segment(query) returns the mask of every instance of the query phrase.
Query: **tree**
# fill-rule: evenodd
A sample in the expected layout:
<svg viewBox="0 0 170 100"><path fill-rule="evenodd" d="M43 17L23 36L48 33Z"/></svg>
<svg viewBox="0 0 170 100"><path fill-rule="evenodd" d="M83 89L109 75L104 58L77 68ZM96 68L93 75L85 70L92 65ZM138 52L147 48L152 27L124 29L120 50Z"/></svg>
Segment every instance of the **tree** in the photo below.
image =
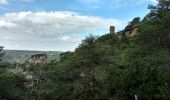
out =
<svg viewBox="0 0 170 100"><path fill-rule="evenodd" d="M16 74L15 74L8 69L9 66L5 65L0 65L0 80L1 78L0 83L0 99L2 100L6 99L4 100L22 100L24 99L24 95L25 91L26 91L23 83L24 81L24 76L21 74L20 73ZM0 47L0 57L2 57L4 53L3 52L3 47Z"/></svg>
<svg viewBox="0 0 170 100"><path fill-rule="evenodd" d="M98 54L95 53L95 43L97 39L98 38L92 35L88 36L90 37L86 37L86 39L82 41L82 42L78 48L75 50L77 51L75 51L79 61L80 61L81 65L81 66L84 70L84 72L81 72L84 74L85 78L85 82L88 82L84 84L88 92L89 91L89 93L87 92L85 92L89 94L91 92L91 94L94 98L95 95L96 87L95 69L96 65L97 67L98 62L97 58Z"/></svg>
<svg viewBox="0 0 170 100"><path fill-rule="evenodd" d="M1 59L4 53L3 52L3 48L5 47L1 46L0 47L0 62L1 60Z"/></svg>

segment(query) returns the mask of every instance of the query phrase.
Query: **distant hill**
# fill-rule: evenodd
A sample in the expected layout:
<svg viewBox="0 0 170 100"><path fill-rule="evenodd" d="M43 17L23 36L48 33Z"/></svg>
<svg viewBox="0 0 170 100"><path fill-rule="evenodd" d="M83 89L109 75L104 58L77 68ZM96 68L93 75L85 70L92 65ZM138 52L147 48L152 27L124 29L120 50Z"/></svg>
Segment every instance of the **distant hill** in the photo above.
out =
<svg viewBox="0 0 170 100"><path fill-rule="evenodd" d="M23 63L31 60L31 56L37 54L46 54L48 58L47 61L50 61L55 59L59 60L59 56L61 52L57 51L34 51L20 50L4 50L5 54L2 60L3 62L12 63L21 63L21 64Z"/></svg>

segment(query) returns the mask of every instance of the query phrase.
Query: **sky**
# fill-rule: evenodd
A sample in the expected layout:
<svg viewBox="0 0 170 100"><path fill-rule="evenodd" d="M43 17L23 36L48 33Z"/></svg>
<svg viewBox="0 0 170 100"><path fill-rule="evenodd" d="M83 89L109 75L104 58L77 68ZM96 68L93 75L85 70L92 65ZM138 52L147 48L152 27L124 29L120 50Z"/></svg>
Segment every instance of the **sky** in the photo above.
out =
<svg viewBox="0 0 170 100"><path fill-rule="evenodd" d="M90 34L92 34L100 36L104 34L108 33L109 26L115 26L117 31L123 29L127 24L127 23L135 17L139 17L143 18L149 11L147 8L148 4L157 4L156 0L0 0L0 45L5 47L5 49L18 50L23 50L58 51L74 51L76 47L80 44L82 39L83 39Z"/></svg>

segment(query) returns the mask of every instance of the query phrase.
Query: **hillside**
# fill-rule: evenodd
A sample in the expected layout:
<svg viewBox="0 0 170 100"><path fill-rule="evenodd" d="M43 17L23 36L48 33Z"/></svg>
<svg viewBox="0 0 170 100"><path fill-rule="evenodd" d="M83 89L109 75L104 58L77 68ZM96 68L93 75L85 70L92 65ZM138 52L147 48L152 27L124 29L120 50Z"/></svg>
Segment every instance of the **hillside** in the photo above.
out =
<svg viewBox="0 0 170 100"><path fill-rule="evenodd" d="M83 39L73 52L61 52L31 51L24 51L6 50L5 57L3 54L3 47L0 45L0 62L2 57L4 61L16 64L0 63L0 100L170 100L170 0L158 0L158 5L149 5L148 7L150 11L143 19L136 17L130 21L125 28L118 32L115 32L115 27L110 25L110 32L101 36L98 36L91 34ZM68 37L63 40L69 40L73 38ZM50 48L50 42L49 45L45 45L46 48ZM65 44L59 42L61 47ZM31 63L25 63L23 62L28 62L32 59ZM46 63L47 60L52 62ZM65 17L69 19L71 16ZM55 38L51 38L52 42ZM52 59L56 59L55 61L51 61ZM95 23L100 25L101 23ZM83 25L82 28L86 28ZM19 63L23 63L25 64L17 64ZM55 47L60 47L56 45ZM78 20L78 22L82 22Z"/></svg>
<svg viewBox="0 0 170 100"><path fill-rule="evenodd" d="M47 62L48 61L50 61L56 59L58 60L59 58L59 54L62 52L56 51L34 51L20 50L4 50L5 54L2 60L3 62L14 63L23 63L27 61L30 61L31 56L37 54L46 54L48 58Z"/></svg>

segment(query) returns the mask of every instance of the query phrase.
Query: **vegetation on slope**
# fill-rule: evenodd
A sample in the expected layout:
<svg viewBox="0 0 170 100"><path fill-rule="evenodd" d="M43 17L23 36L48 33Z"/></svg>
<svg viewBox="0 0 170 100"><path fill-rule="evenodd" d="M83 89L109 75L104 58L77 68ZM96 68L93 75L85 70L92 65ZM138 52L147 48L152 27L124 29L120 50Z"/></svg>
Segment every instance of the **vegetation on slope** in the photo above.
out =
<svg viewBox="0 0 170 100"><path fill-rule="evenodd" d="M4 99L14 100L17 96L17 100L136 100L170 100L170 82L169 78L170 74L170 0L159 0L159 4L156 6L150 5L151 12L142 20L136 18L129 23L131 27L138 26L138 30L137 34L132 37L128 37L124 34L122 34L121 39L115 34L108 34L98 37L90 35L84 39L80 45L76 48L75 52L71 52L63 53L59 62L57 63L51 63L44 65L37 65L33 72L36 74L44 72L41 78L40 83L30 88L27 88L24 93L15 95L10 94L9 88L3 88L5 83L11 83L12 80L5 81L1 80L0 87L0 93L7 93L0 96L3 100ZM22 82L17 85L12 87L12 88L17 90L21 89L19 93L23 92L23 87L18 89L17 86L22 86ZM19 81L21 79L17 79L13 78L17 81L12 81L14 83ZM0 73L1 77L6 79L6 76L1 76L4 75ZM3 68L7 70L7 68Z"/></svg>
<svg viewBox="0 0 170 100"><path fill-rule="evenodd" d="M7 62L12 64L17 63L22 64L26 62L30 62L31 58L32 55L39 54L46 54L48 58L49 59L47 59L49 63L50 61L55 59L58 60L59 60L59 56L61 52L53 51L28 51L24 50L26 51L22 50L4 50L5 54L2 60L3 62Z"/></svg>

